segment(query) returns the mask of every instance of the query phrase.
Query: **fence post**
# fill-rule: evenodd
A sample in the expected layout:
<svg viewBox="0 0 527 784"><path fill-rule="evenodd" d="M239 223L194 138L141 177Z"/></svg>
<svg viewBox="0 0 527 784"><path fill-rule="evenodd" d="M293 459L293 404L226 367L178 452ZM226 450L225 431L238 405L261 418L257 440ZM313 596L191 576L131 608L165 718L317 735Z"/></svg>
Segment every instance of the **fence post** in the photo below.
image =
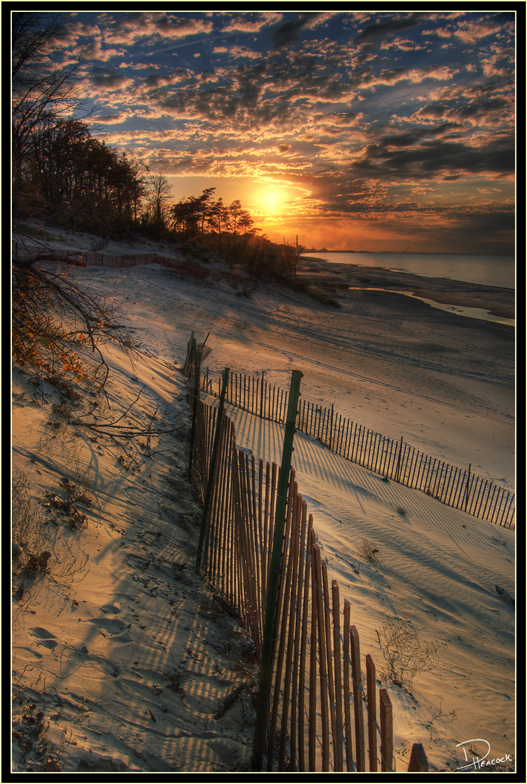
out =
<svg viewBox="0 0 527 784"><path fill-rule="evenodd" d="M194 332L192 332L190 340L187 347L187 354L186 359L183 370L184 374L188 375L190 369L191 363L192 358L194 354L196 342L195 343Z"/></svg>
<svg viewBox="0 0 527 784"><path fill-rule="evenodd" d="M366 771L365 756L364 721L362 694L362 680L360 658L360 647L358 631L353 624L350 628L350 639L353 687L353 695L355 722L356 756L357 771Z"/></svg>
<svg viewBox="0 0 527 784"><path fill-rule="evenodd" d="M393 729L392 706L387 690L384 688L380 688L380 708L381 730L381 771L393 771L392 767L393 753Z"/></svg>
<svg viewBox="0 0 527 784"><path fill-rule="evenodd" d="M367 690L368 722L368 740L369 762L369 768L370 772L377 772L377 747L376 724L377 713L376 708L376 671L371 655L367 653L366 660Z"/></svg>
<svg viewBox="0 0 527 784"><path fill-rule="evenodd" d="M258 770L260 766L266 730L272 671L272 656L278 583L282 553L282 541L286 514L287 492L289 483L298 401L300 393L300 382L303 374L297 370L292 372L289 400L277 497L272 553L270 566L260 672L257 714L255 729L252 762L252 770Z"/></svg>
<svg viewBox="0 0 527 784"><path fill-rule="evenodd" d="M397 465L395 477L395 481L399 483L400 473L400 467L402 454L403 444L403 437L401 437L400 447Z"/></svg>
<svg viewBox="0 0 527 784"><path fill-rule="evenodd" d="M471 464L469 464L467 479L465 494L464 512L468 511L467 510L469 494L470 482L471 468Z"/></svg>
<svg viewBox="0 0 527 784"><path fill-rule="evenodd" d="M200 370L201 352L195 352L195 366L194 370L195 376L193 393L194 395L191 434L190 440L189 461L189 466L188 470L190 476L192 467L195 430L197 410L197 403L200 396L199 388L200 378Z"/></svg>
<svg viewBox="0 0 527 784"><path fill-rule="evenodd" d="M223 414L225 396L229 372L230 368L226 367L223 376L223 380L218 409L215 433L209 470L209 474L205 497L201 523L200 535L198 545L195 571L199 571L204 538L206 527L206 523L214 475Z"/></svg>
<svg viewBox="0 0 527 784"><path fill-rule="evenodd" d="M429 767L427 758L423 747L421 743L413 743L412 750L408 768L408 772L429 772Z"/></svg>

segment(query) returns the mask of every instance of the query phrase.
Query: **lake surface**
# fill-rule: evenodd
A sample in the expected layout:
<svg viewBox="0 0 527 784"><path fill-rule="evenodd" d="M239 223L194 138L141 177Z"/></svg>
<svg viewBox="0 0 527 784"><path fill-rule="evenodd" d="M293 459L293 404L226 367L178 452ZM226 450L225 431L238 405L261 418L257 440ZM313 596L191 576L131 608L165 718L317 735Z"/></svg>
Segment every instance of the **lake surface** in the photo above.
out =
<svg viewBox="0 0 527 784"><path fill-rule="evenodd" d="M489 255L394 253L327 252L302 253L303 257L320 258L332 263L353 264L366 267L380 267L430 277L442 278L513 289L515 288L515 260L513 255Z"/></svg>

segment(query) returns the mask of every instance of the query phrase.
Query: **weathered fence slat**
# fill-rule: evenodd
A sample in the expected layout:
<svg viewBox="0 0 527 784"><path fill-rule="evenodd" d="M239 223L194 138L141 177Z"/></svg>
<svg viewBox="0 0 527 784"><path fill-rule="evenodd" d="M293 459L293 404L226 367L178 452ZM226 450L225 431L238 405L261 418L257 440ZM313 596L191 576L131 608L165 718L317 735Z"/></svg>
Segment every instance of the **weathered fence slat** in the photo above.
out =
<svg viewBox="0 0 527 784"><path fill-rule="evenodd" d="M408 772L428 772L429 768L428 761L423 747L421 743L413 743L408 769Z"/></svg>
<svg viewBox="0 0 527 784"><path fill-rule="evenodd" d="M310 561L309 568L311 575L311 627L310 650L309 685L309 717L308 740L308 762L310 771L316 771L316 751L317 729L317 659L316 655L317 651L317 602L316 597L317 591L316 586L314 560L313 553L315 541L315 532L311 528L308 549Z"/></svg>
<svg viewBox="0 0 527 784"><path fill-rule="evenodd" d="M353 694L355 725L355 742L357 771L366 771L365 760L364 723L361 682L362 682L360 659L360 647L358 631L353 624L350 628L350 634L353 688Z"/></svg>
<svg viewBox="0 0 527 784"><path fill-rule="evenodd" d="M343 634L343 670L344 702L344 716L345 728L346 750L346 762L347 770L352 772L353 768L352 727L350 697L351 692L350 685L350 605L348 600L344 600L344 607Z"/></svg>
<svg viewBox="0 0 527 784"><path fill-rule="evenodd" d="M331 725L331 733L333 750L334 756L333 769L337 771L342 770L342 767L338 767L337 755L339 746L338 741L334 678L332 658L331 609L327 570L327 563L321 562L323 596L324 618L325 625L327 664L327 683L329 702Z"/></svg>
<svg viewBox="0 0 527 784"><path fill-rule="evenodd" d="M370 772L377 772L377 750L376 719L377 715L376 710L376 690L375 667L371 655L367 653L366 660L367 696L368 718L368 744L369 766Z"/></svg>
<svg viewBox="0 0 527 784"><path fill-rule="evenodd" d="M393 728L392 705L386 688L380 688L380 712L381 734L381 771L393 771L392 765L393 755Z"/></svg>
<svg viewBox="0 0 527 784"><path fill-rule="evenodd" d="M313 520L312 515L308 515L306 527L307 506L304 501L303 512L302 560L304 577L302 607L302 618L300 622L300 634L301 640L299 666L298 690L299 694L298 709L298 769L302 771L306 770L305 761L305 733L304 729L305 719L305 687L306 663L308 643L309 615L310 580L311 575L310 556L311 539L313 528ZM310 727L308 718L308 748L309 746Z"/></svg>
<svg viewBox="0 0 527 784"><path fill-rule="evenodd" d="M334 769L337 771L343 771L343 731L344 727L343 716L343 704L341 662L340 611L339 590L337 580L332 580L332 607L333 629L333 653L334 675L335 707L335 734L333 739L333 743L335 759Z"/></svg>

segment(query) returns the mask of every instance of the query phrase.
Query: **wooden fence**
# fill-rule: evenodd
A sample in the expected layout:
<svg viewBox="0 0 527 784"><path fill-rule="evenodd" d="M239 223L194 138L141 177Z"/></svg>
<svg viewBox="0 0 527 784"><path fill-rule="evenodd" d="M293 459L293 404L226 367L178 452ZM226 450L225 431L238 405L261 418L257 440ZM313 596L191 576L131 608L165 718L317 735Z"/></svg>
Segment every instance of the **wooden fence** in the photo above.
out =
<svg viewBox="0 0 527 784"><path fill-rule="evenodd" d="M466 469L458 468L425 454L401 439L397 441L373 431L336 413L333 408L323 407L301 399L297 420L297 430L317 439L333 452L374 472L408 487L420 490L447 505L464 511L473 516L510 529L514 528L515 508L515 495L497 484L474 474L471 465ZM230 375L226 402L239 407L259 417L280 423L284 423L288 404L288 392L267 381L263 372L261 378L233 372ZM219 395L207 371L202 377L202 389L210 394Z"/></svg>
<svg viewBox="0 0 527 784"><path fill-rule="evenodd" d="M124 255L106 254L89 251L79 251L68 249L61 250L57 249L50 249L43 246L33 245L15 241L13 245L13 255L20 258L29 258L39 256L42 260L64 262L77 266L98 266L108 268L125 268L156 263L167 267L176 269L186 262L154 253ZM104 247L107 241L100 241L104 243L99 247Z"/></svg>
<svg viewBox="0 0 527 784"><path fill-rule="evenodd" d="M362 661L358 631L353 624L349 601L340 602L338 582L330 581L318 544L312 516L298 491L294 470L290 472L279 576L279 588L274 609L270 699L266 702L265 763L267 771L395 771L392 706L387 689L377 689L375 665L369 653ZM206 512L202 570L229 611L241 620L251 637L253 655L259 664L261 660L280 469L246 454L236 443L234 425L227 415L222 415L212 477L209 470L219 411L197 398L192 382L192 362L189 369L189 396L195 416L191 474L203 497L210 499ZM409 770L429 770L422 744L414 744Z"/></svg>

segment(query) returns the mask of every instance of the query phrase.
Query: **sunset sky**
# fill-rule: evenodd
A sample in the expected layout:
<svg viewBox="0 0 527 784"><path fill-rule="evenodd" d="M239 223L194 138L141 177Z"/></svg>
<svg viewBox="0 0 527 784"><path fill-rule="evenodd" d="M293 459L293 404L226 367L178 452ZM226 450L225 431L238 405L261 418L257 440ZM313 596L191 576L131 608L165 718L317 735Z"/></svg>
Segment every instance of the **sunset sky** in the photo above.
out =
<svg viewBox="0 0 527 784"><path fill-rule="evenodd" d="M152 172L167 176L175 202L213 186L227 204L237 198L271 240L293 242L331 249L506 253L514 252L515 92L515 14L511 12L285 12L256 10L248 12L84 12L60 14L65 30L62 63L82 55L80 91L99 139L146 162Z"/></svg>

